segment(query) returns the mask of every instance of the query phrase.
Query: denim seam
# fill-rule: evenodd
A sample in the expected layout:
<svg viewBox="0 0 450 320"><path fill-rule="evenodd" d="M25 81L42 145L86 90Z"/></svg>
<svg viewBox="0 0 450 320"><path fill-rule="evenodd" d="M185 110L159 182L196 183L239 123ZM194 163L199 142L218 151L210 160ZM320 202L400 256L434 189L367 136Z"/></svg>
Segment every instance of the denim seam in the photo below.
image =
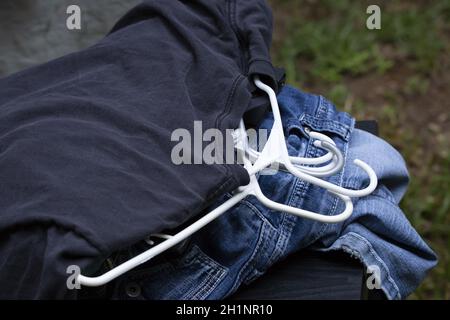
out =
<svg viewBox="0 0 450 320"><path fill-rule="evenodd" d="M267 219L259 209L249 201L244 199L239 202L243 205L245 205L252 211L264 222L268 224L275 230L277 229L272 223L269 219Z"/></svg>
<svg viewBox="0 0 450 320"><path fill-rule="evenodd" d="M349 126L340 122L333 120L321 118L317 118L308 114L304 113L299 119L302 124L309 126L316 130L323 131L329 131L339 135L339 136L345 140L348 140L349 136L350 130Z"/></svg>
<svg viewBox="0 0 450 320"><path fill-rule="evenodd" d="M295 216L289 215L285 213L281 213L282 217L280 225L278 229L278 236L272 253L269 257L269 266L276 262L279 258L285 251L291 235L293 227L293 223L292 218L296 218ZM292 194L291 192L289 201L290 201Z"/></svg>
<svg viewBox="0 0 450 320"><path fill-rule="evenodd" d="M293 223L291 220L297 217L290 215L283 212L278 213L282 215L280 224L277 230L278 235L273 252L272 253L269 258L269 265L272 265L285 251L290 238L291 233L293 228ZM294 185L293 190L289 196L288 202L289 204L294 194L297 186ZM296 179L295 178L294 183L295 183Z"/></svg>
<svg viewBox="0 0 450 320"><path fill-rule="evenodd" d="M294 183L295 184L292 192L291 192L289 200L288 200L290 205L294 205L298 207L299 203L298 202L302 200L308 189L310 184L304 180L302 180L295 176L293 184ZM317 148L314 147L312 139L309 139L303 155L299 156L313 157L315 156L317 152ZM294 201L295 198L295 203Z"/></svg>
<svg viewBox="0 0 450 320"><path fill-rule="evenodd" d="M334 196L333 206L329 212L329 215L335 215L338 207L338 203L339 199L337 196ZM345 164L339 174L339 183L338 185L342 187L346 170ZM343 143L344 155L343 154L345 162L348 158L349 146L349 141ZM329 224L325 224L320 232L318 238L314 241L317 241L319 237L321 237L325 231L329 226ZM353 124L351 128L350 126L350 131L353 126ZM354 123L352 120L352 124Z"/></svg>
<svg viewBox="0 0 450 320"><path fill-rule="evenodd" d="M217 268L217 266L211 265L211 269L214 272L207 272L207 276L203 282L198 286L199 290L193 293L194 289L189 292L190 296L187 294L183 296L182 300L187 298L190 300L203 300L207 298L216 287L217 287L228 272L228 270L221 268Z"/></svg>
<svg viewBox="0 0 450 320"><path fill-rule="evenodd" d="M400 291L394 279L391 277L389 269L382 259L379 256L376 251L371 244L366 238L359 234L353 232L349 232L349 233L342 237L337 240L343 241L344 239L352 237L357 241L362 241L364 245L366 245L369 250L369 252L374 259L379 262L383 270L385 271L387 280L393 287L396 292L396 298L401 299ZM359 255L358 256L361 260L361 262L365 263L364 258L361 253L348 244L344 243L341 247L343 250L347 252L345 247L352 251L347 253L351 253L357 251ZM390 300L392 300L390 293L387 288L383 288L383 290Z"/></svg>
<svg viewBox="0 0 450 320"><path fill-rule="evenodd" d="M287 246L289 242L290 237L296 221L297 217L281 212L278 214L282 215L280 224L277 229L269 220L264 217L263 220L270 224L274 229L278 231L279 236L275 244L274 250L269 258L269 265L273 264L285 251ZM294 195L298 195L298 198L302 198L306 191L307 184L305 181L301 181L297 178L294 178L294 184L293 189L289 196L288 203L292 205ZM260 213L259 209L255 208L257 213ZM282 169L278 169L281 171L286 171ZM254 206L253 204L249 203L249 205Z"/></svg>
<svg viewBox="0 0 450 320"><path fill-rule="evenodd" d="M242 200L243 204L247 205L248 208L258 215L261 220L266 223L272 228L274 232L278 233L279 235L277 240L273 251L269 258L269 267L273 264L284 251L290 237L290 233L284 230L283 226L285 223L287 214L280 212L278 214L282 215L280 226L278 228L273 225L263 214L258 208L248 201ZM294 223L289 223L292 224Z"/></svg>
<svg viewBox="0 0 450 320"><path fill-rule="evenodd" d="M196 248L197 252L192 260L192 261L196 261L209 269L206 273L207 274L205 278L199 285L194 287L189 291L182 296L181 300L202 300L205 298L213 291L228 272L226 268L215 261L211 261L209 257L204 254L198 246L194 245L197 249Z"/></svg>
<svg viewBox="0 0 450 320"><path fill-rule="evenodd" d="M336 196L334 196L333 206L331 210L330 211L330 215L335 215L338 205L339 198ZM339 176L339 181L338 185L341 186L343 185L343 182L345 174L346 169L344 165L341 171L338 176ZM348 158L348 143L344 143L343 145L344 153L344 160L345 162Z"/></svg>
<svg viewBox="0 0 450 320"><path fill-rule="evenodd" d="M310 187L310 183L295 177L293 183L295 184L291 193L289 197L288 204L291 206L300 207L304 200L304 196L307 192L308 188ZM279 246L283 245L285 251L291 237L292 231L297 217L285 214L283 221L282 227L280 229L280 234L284 236L282 237L287 240ZM299 154L299 156L304 156L313 157L318 151L314 147L312 139L309 139L303 155ZM318 110L316 109L316 115Z"/></svg>
<svg viewBox="0 0 450 320"><path fill-rule="evenodd" d="M317 233L315 237L307 244L304 246L306 247L313 244L315 242L319 240L330 226L330 224L324 223L321 228ZM339 198L335 196L334 195L334 200L332 206L329 211L327 215L335 215L338 205ZM344 155L344 161L349 158L348 157L349 145L349 141L347 141L343 143ZM339 174L339 186L342 186L343 184L345 173L345 165ZM352 125L350 129L351 131L354 123L354 120L352 120Z"/></svg>
<svg viewBox="0 0 450 320"><path fill-rule="evenodd" d="M212 269L215 271L213 272L208 271L207 274L200 284L191 288L188 292L184 293L181 297L180 300L203 300L204 298L204 292L210 292L213 286L214 286L214 282L215 274L218 273L217 270Z"/></svg>
<svg viewBox="0 0 450 320"><path fill-rule="evenodd" d="M317 101L317 103L315 113L316 116L321 117L325 114L326 116L326 109L324 105L323 106L324 97L320 95L319 94Z"/></svg>
<svg viewBox="0 0 450 320"><path fill-rule="evenodd" d="M228 292L226 296L227 296L234 292L251 272L251 268L254 264L255 257L257 256L260 247L264 244L265 240L265 236L264 238L265 232L265 223L263 223L260 228L259 233L258 240L254 249L250 257L245 263L242 267L237 276L232 287L231 288Z"/></svg>
<svg viewBox="0 0 450 320"><path fill-rule="evenodd" d="M256 246L250 258L246 263L243 269L245 275L240 279L242 284L243 283L247 282L247 280L252 274L255 269L256 264L256 260L258 256L261 249L260 248L264 249L267 243L266 229L266 225L264 222L261 227L261 229L258 241Z"/></svg>
<svg viewBox="0 0 450 320"><path fill-rule="evenodd" d="M295 184L291 193L288 201L290 205L295 205L293 206L299 207L299 204L302 200L304 196L307 191L309 184L309 183L296 177L295 176L293 184L294 183Z"/></svg>
<svg viewBox="0 0 450 320"><path fill-rule="evenodd" d="M262 259L270 261L271 253L269 252L271 247L273 249L272 241L275 234L274 230L272 230L270 226L265 223L263 225L263 230L262 245L258 247L258 250L255 250L255 254L250 265L251 267L244 280L243 278L244 283L249 283L253 281L258 275L263 274L268 267L269 267L268 263L263 262L265 267L261 271L258 267L258 259Z"/></svg>
<svg viewBox="0 0 450 320"><path fill-rule="evenodd" d="M275 248L269 260L270 265L276 262L285 252L292 234L293 228L294 228L297 217L290 215L284 214L283 220L279 230L279 236L275 245Z"/></svg>
<svg viewBox="0 0 450 320"><path fill-rule="evenodd" d="M309 242L304 244L305 249L307 247L316 241L323 235L325 231L328 227L328 224L324 223L320 229L317 233L315 237L312 238ZM315 147L311 138L308 143L307 150L305 153L312 157L316 155L319 149ZM310 183L303 181L304 189L305 189L304 193L308 192L306 190L309 186L310 188ZM299 203L296 203L297 208L299 205ZM303 197L299 200L303 201Z"/></svg>
<svg viewBox="0 0 450 320"><path fill-rule="evenodd" d="M240 285L242 281L241 280L242 277L244 272L247 272L247 267L251 262L260 244L262 238L261 234L263 231L264 222L260 228L259 232L258 241L257 240L256 246L252 253L252 254L245 263L240 270L231 288L225 296L227 296L233 293Z"/></svg>
<svg viewBox="0 0 450 320"><path fill-rule="evenodd" d="M271 261L274 261L285 252L293 231L296 222L298 217L290 215L284 213L282 222L279 230L280 236L276 244L276 251L271 258ZM294 186L288 200L288 204L291 206L300 207L302 202L304 201L304 197L310 185L308 182L299 179L295 177L293 182ZM309 139L307 145L303 154L298 153L299 156L313 156L319 151L313 148L313 143L312 139Z"/></svg>
<svg viewBox="0 0 450 320"><path fill-rule="evenodd" d="M345 124L345 123L330 119L327 118L328 110L329 110L328 105L331 104L327 99L320 95L315 97L317 97L315 106L311 106L314 110L311 112L306 111L299 115L297 121L300 122L300 126L305 125L313 125L317 127L317 130L328 130L341 136L344 140L348 141L353 127L354 125L354 121L352 118L350 125ZM309 99L307 103L305 100L305 106L309 103ZM336 111L336 113L344 113L342 112ZM327 124L321 124L325 122Z"/></svg>

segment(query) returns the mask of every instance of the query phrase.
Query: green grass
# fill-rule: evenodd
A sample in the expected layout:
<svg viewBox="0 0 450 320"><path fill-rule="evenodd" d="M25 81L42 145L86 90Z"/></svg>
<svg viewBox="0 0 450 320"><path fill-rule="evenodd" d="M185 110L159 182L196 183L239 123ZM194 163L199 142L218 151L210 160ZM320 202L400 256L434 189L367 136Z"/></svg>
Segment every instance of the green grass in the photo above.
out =
<svg viewBox="0 0 450 320"><path fill-rule="evenodd" d="M437 75L442 67L450 63L450 1L379 1L382 13L381 30L367 30L365 23L367 17L365 10L370 3L363 1L270 0L276 20L273 56L276 64L286 68L288 82L304 89L325 95L346 111L350 112L358 119L377 119L381 125L381 135L403 153L409 167L412 178L409 191L400 205L413 225L439 255L439 263L411 298L421 299L434 298L450 300L450 132L441 126L424 121L420 123L420 117L427 112L426 106L414 105L415 99L429 95L431 87L440 81L449 89L448 77L441 80ZM353 93L351 83L370 78L382 87L382 94L375 101L370 96L371 87ZM407 106L417 111L417 121L413 124L401 109ZM445 105L436 105L441 116L449 115L449 108ZM394 88L389 85L390 79L402 85ZM450 92L447 92L446 102L450 101ZM431 102L435 97L429 96Z"/></svg>
<svg viewBox="0 0 450 320"><path fill-rule="evenodd" d="M280 49L278 60L287 68L288 82L294 82L309 80L332 82L337 82L341 80L343 75L347 74L355 76L366 73L373 70L381 72L390 67L391 63L380 54L376 41L376 32L354 32L364 27L365 23L361 18L366 17L359 12L343 10L330 5L326 15L331 18L326 20L309 20L305 19L293 20L289 27L291 31ZM313 61L303 73L296 72L301 66L301 61L296 60L299 56L307 60ZM350 23L345 19L338 19L334 17L344 14L349 16Z"/></svg>

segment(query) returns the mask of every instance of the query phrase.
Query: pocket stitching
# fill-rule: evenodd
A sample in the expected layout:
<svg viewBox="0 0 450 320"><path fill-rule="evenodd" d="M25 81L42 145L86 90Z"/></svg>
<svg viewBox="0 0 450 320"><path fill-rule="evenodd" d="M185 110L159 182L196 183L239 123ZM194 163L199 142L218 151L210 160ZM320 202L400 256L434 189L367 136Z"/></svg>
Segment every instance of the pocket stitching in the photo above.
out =
<svg viewBox="0 0 450 320"><path fill-rule="evenodd" d="M190 254L194 254L194 258L190 261L201 263L200 264L210 269L202 271L205 272L205 279L198 285L193 288L182 296L181 300L202 300L208 297L226 275L229 269L223 266L213 259L204 253L198 246L194 244L190 249ZM181 264L186 265L186 262Z"/></svg>
<svg viewBox="0 0 450 320"><path fill-rule="evenodd" d="M299 119L300 123L303 125L310 126L313 130L318 131L326 131L331 132L337 134L341 138L348 142L351 131L351 127L341 122L330 119L319 118L306 113L303 113Z"/></svg>

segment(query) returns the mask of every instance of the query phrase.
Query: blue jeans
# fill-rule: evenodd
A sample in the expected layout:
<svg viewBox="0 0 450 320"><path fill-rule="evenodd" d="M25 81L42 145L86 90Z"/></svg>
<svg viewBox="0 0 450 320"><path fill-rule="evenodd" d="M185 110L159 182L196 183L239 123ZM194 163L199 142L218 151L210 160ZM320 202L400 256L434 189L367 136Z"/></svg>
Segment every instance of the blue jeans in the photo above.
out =
<svg viewBox="0 0 450 320"><path fill-rule="evenodd" d="M368 163L375 171L379 179L379 186L370 196L354 199L354 212L348 220L337 224L326 224L267 209L253 197L248 197L217 219L195 234L180 247L159 257L124 275L115 282L113 290L113 299L221 299L233 293L243 284L247 284L264 274L270 266L293 252L307 248L320 251L342 250L357 258L367 267L378 272L381 288L389 299L405 299L420 283L437 261L436 256L410 224L398 205L407 188L408 174L403 158L392 146L374 135L354 128L354 119L346 113L338 112L332 104L323 97L304 93L286 85L278 96L289 153L294 156L318 157L324 152L314 146L306 133L305 128L324 133L333 139L346 158L345 167L340 173L329 178L330 182L349 188L357 189L362 188L369 182L365 173L353 164L353 159L360 159ZM280 171L275 175L261 175L258 180L265 195L278 202L328 215L334 215L343 210L343 205L337 198L321 188L301 180L286 172ZM273 120L270 113L262 123L261 128L270 128ZM146 249L144 244L139 244L137 251ZM231 196L226 195L223 200Z"/></svg>

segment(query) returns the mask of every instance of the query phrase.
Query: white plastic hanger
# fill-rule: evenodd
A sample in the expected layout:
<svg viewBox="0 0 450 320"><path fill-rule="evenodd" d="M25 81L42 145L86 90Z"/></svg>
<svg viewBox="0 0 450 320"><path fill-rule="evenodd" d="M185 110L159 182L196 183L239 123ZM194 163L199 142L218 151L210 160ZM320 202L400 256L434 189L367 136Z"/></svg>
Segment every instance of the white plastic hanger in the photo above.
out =
<svg viewBox="0 0 450 320"><path fill-rule="evenodd" d="M377 182L376 175L368 165L359 160L355 160L355 164L359 165L369 174L370 180L369 186L362 190L348 190L327 182L303 172L296 167L291 161L287 151L278 105L275 94L271 88L263 84L257 77L254 81L258 87L269 94L275 121L267 142L255 162L251 162L246 153L247 143L245 128L242 120L239 128L241 135L240 144L245 144L237 148L243 158L244 166L250 175L250 183L246 186L239 187L228 200L183 230L172 236L157 234L166 240L136 256L105 273L96 277L89 277L79 274L76 280L79 284L86 286L101 286L134 268L142 264L179 243L227 211L248 195L253 195L266 206L271 209L285 212L306 218L328 223L335 223L343 221L351 215L353 208L351 200L347 194L358 197L369 193L375 189ZM344 211L337 215L328 216L278 203L264 197L255 174L276 162L281 164L291 173L300 178L317 185L323 187L341 199L345 205ZM333 149L333 144L328 141L322 141L319 145L325 149Z"/></svg>
<svg viewBox="0 0 450 320"><path fill-rule="evenodd" d="M307 133L311 138L316 139L313 143L316 147L329 151L323 156L312 158L290 156L289 158L294 165L300 170L311 175L318 177L325 177L330 176L340 171L344 165L344 159L341 152L336 146L333 140L327 136L321 133L309 130ZM246 151L251 161L255 161L259 157L260 153L252 148L251 146L247 145L247 149ZM234 139L235 145L239 148L239 139L243 139L242 134L240 130L235 130L234 135ZM327 164L323 166L317 167L305 166L308 165L321 165L327 163Z"/></svg>
<svg viewBox="0 0 450 320"><path fill-rule="evenodd" d="M342 154L332 139L325 135L317 132L310 132L309 134L311 138L316 139L313 143L316 147L324 149L328 151L325 155L314 158L309 158L289 156L290 161L300 170L315 177L326 177L331 176L340 171L344 165L344 159ZM250 160L254 162L260 156L260 152L257 151L248 146L246 152L247 152ZM316 167L304 166L307 165L320 165L326 163L326 165ZM240 134L239 135L238 139L241 139Z"/></svg>
<svg viewBox="0 0 450 320"><path fill-rule="evenodd" d="M301 179L328 190L333 193L352 197L360 197L368 195L375 190L378 181L375 173L371 167L364 162L358 159L354 159L354 164L363 169L368 175L370 180L369 184L366 188L359 190L346 189L303 172L296 167L291 161L289 157L282 126L282 122L277 100L276 95L272 88L266 85L256 75L255 80L256 86L268 94L272 108L274 119L274 123L269 137L264 148L256 162L252 167L252 170L259 171L264 167L276 162L281 164L291 173Z"/></svg>

